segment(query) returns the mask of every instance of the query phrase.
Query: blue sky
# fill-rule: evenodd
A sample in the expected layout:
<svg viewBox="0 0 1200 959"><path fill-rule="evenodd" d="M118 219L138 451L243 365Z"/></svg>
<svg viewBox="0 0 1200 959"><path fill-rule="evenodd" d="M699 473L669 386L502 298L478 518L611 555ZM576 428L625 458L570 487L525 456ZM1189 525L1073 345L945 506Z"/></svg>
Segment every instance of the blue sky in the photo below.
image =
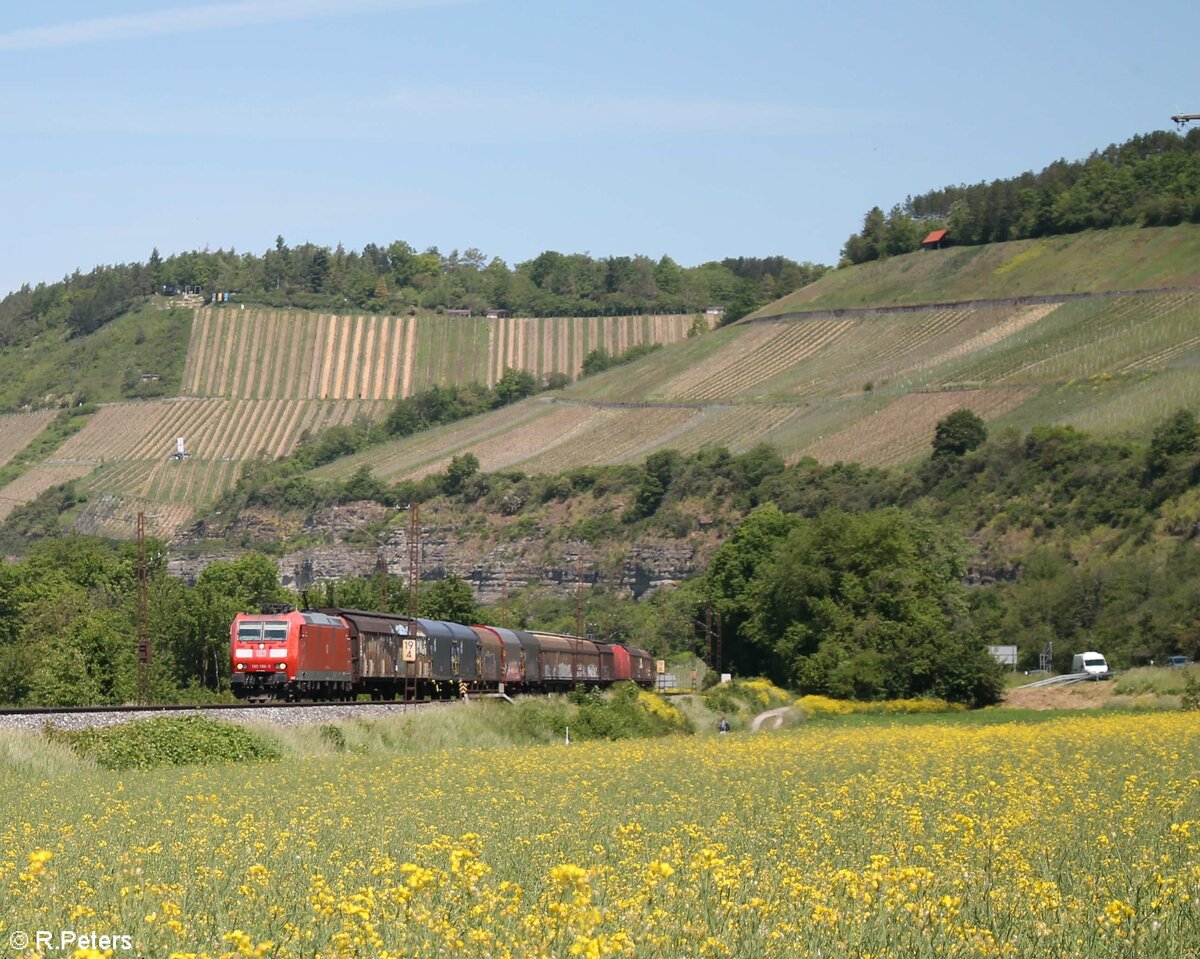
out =
<svg viewBox="0 0 1200 959"><path fill-rule="evenodd" d="M831 263L865 211L941 185L1004 177L1167 126L1172 112L1200 113L1200 5L1194 1L945 3L732 2L517 0L127 0L109 3L48 1L6 8L0 27L0 177L6 222L0 247L0 293L93 266L206 247L263 252L276 238L351 248L403 239L420 249L477 247L512 264L544 251L670 255L685 266L733 255L779 255Z"/></svg>

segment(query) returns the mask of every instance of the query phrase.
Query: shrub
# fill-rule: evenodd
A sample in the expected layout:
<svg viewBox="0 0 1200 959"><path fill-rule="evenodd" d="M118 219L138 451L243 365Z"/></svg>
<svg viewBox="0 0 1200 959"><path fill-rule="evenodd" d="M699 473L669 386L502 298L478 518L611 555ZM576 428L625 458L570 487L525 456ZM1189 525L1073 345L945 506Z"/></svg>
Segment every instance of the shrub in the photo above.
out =
<svg viewBox="0 0 1200 959"><path fill-rule="evenodd" d="M92 758L101 766L115 770L213 763L279 760L282 755L278 747L262 736L240 726L193 715L180 717L166 717L127 722L108 727L74 731L50 730L51 740L64 742L81 755Z"/></svg>
<svg viewBox="0 0 1200 959"><path fill-rule="evenodd" d="M791 705L791 696L766 678L754 678L716 685L708 690L704 697L705 705L714 712L736 714L746 709L756 712Z"/></svg>
<svg viewBox="0 0 1200 959"><path fill-rule="evenodd" d="M569 729L570 739L577 741L603 739L613 740L638 737L650 737L694 732L694 726L679 710L656 695L639 689L633 683L620 683L607 692L576 690L564 698L552 700L521 700L514 711L515 724L531 738L545 740L564 737Z"/></svg>
<svg viewBox="0 0 1200 959"><path fill-rule="evenodd" d="M937 698L911 698L868 702L833 698L820 695L805 695L794 703L810 717L841 716L860 714L924 714L965 711L966 706L960 703L951 703Z"/></svg>
<svg viewBox="0 0 1200 959"><path fill-rule="evenodd" d="M1200 685L1195 676L1189 676L1180 700L1181 708L1186 711L1196 711L1200 710Z"/></svg>

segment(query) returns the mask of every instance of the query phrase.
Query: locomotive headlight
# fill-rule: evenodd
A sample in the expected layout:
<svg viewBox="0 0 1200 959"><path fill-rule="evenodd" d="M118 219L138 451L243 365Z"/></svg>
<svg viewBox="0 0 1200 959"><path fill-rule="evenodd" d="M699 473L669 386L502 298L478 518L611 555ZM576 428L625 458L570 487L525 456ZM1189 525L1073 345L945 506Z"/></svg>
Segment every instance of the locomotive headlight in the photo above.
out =
<svg viewBox="0 0 1200 959"><path fill-rule="evenodd" d="M237 663L235 667L239 670L245 670L246 666L244 663Z"/></svg>
<svg viewBox="0 0 1200 959"><path fill-rule="evenodd" d="M281 662L282 663L277 664L277 669L282 670L286 669L286 664Z"/></svg>

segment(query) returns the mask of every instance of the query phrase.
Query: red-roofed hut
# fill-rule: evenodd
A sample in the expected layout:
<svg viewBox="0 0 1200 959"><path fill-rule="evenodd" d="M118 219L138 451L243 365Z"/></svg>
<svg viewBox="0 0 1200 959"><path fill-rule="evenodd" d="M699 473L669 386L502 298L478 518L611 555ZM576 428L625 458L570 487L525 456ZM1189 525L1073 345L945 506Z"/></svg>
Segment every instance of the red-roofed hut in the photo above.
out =
<svg viewBox="0 0 1200 959"><path fill-rule="evenodd" d="M941 248L947 244L947 238L948 230L942 229L932 231L925 237L921 244L922 248L928 250Z"/></svg>

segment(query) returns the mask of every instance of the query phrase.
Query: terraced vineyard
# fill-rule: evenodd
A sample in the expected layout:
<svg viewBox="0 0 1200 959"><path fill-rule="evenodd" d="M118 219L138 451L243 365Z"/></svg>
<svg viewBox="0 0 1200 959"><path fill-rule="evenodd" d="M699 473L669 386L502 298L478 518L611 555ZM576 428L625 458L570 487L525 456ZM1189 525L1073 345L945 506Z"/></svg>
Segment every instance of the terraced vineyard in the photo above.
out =
<svg viewBox="0 0 1200 959"><path fill-rule="evenodd" d="M507 367L579 376L584 356L595 348L616 354L644 342L666 343L664 350L570 385L554 403L543 397L366 451L318 470L319 477L345 477L364 464L383 480L426 475L468 450L488 469L556 471L582 465L636 461L657 449L726 446L737 452L770 441L786 456L890 464L925 456L936 421L954 409L971 408L997 426L1063 423L1107 434L1142 430L1179 406L1200 407L1200 288L1190 251L1200 241L1200 229L1144 231L908 257L833 274L743 323L692 337L693 316L486 319L439 316L339 316L283 310L208 308L194 314L179 398L105 406L46 461L0 492L0 516L55 482L78 478L92 497L79 520L80 528L124 530L141 507L165 530L228 487L245 461L286 455L305 431L384 415L396 400L437 383L495 382ZM0 417L0 464L10 459L50 421L51 413ZM1184 287L1151 295L1052 296L1059 275L1084 289L1111 289L1120 277ZM1037 292L1042 300L888 307L940 289L957 291L945 299ZM190 455L181 462L169 458L181 436Z"/></svg>
<svg viewBox="0 0 1200 959"><path fill-rule="evenodd" d="M657 449L695 450L719 444L741 452L760 442L772 442L790 459L851 460L880 465L899 464L927 454L936 422L955 409L969 408L1000 426L1063 422L1102 432L1137 430L1180 406L1200 404L1200 291L1108 297L1060 303L873 311L770 319L736 325L677 345L567 388L558 407L532 404L375 450L326 468L323 475L348 475L351 469L368 464L381 479L422 475L443 468L453 455L474 451L484 469L513 468L533 472L635 460Z"/></svg>
<svg viewBox="0 0 1200 959"><path fill-rule="evenodd" d="M1010 348L961 367L959 374L964 381L983 382L1041 383L1142 367L1165 366L1194 345L1200 324L1200 291L1149 297L1125 297L1066 304L1057 309L1049 322L1038 324Z"/></svg>
<svg viewBox="0 0 1200 959"><path fill-rule="evenodd" d="M588 417L569 434L557 437L520 463L522 468L533 473L557 473L581 464L618 463L637 461L654 450L673 443L700 415L696 409L678 408L643 409L639 408L591 408Z"/></svg>
<svg viewBox="0 0 1200 959"><path fill-rule="evenodd" d="M464 422L441 427L339 460L315 471L317 477L345 479L361 466L368 465L377 477L390 481L402 478L416 478L444 469L453 456L470 451L479 458L483 469L499 469L515 465L569 435L595 412L586 408L549 404L534 398L517 404L476 417Z"/></svg>
<svg viewBox="0 0 1200 959"><path fill-rule="evenodd" d="M694 423L669 444L674 448L691 454L705 447L724 447L740 453L762 442L780 445L780 440L789 428L797 425L812 413L807 407L796 405L778 405L762 406L745 404L729 407L711 407L703 411Z"/></svg>
<svg viewBox="0 0 1200 959"><path fill-rule="evenodd" d="M338 316L290 311L215 307L196 311L180 388L185 398L105 405L38 469L2 491L5 513L64 479L85 479L84 486L102 506L88 507L79 521L81 528L125 529L139 506L155 515L160 528L182 521L187 508L207 503L234 482L243 461L288 455L304 433L384 416L397 399L437 384L479 382L493 385L508 367L522 368L541 376L556 371L578 376L585 354L597 348L616 354L638 344L686 339L696 319L685 315L570 318L462 318L425 314L414 316ZM541 451L542 430L569 431L561 422L583 413L561 410L550 425L509 436L506 427L490 439L489 462L505 463ZM46 426L54 412L0 417L0 466L13 456ZM429 455L404 469L439 469L450 454L431 446ZM182 462L170 457L182 436L188 455ZM556 412L539 406L539 415Z"/></svg>
<svg viewBox="0 0 1200 959"><path fill-rule="evenodd" d="M688 315L564 318L516 318L452 317L429 314L402 317L318 315L280 311L210 308L197 312L181 391L186 395L262 399L285 398L395 400L436 384L479 382L492 386L509 366L527 370L541 377L556 371L577 378L585 355L596 348L615 354L647 342L670 343L686 338L696 318Z"/></svg>
<svg viewBox="0 0 1200 959"><path fill-rule="evenodd" d="M359 418L373 420L386 413L387 404L380 401L329 401L247 400L238 402L221 399L173 400L123 404L102 408L82 431L69 439L55 455L54 461L100 465L108 460L131 461L158 461L171 455L176 450L176 439L182 436L190 459L228 459L275 458L291 452L305 431L314 432L332 425L345 425Z"/></svg>
<svg viewBox="0 0 1200 959"><path fill-rule="evenodd" d="M799 398L839 395L858 390L866 383L879 384L903 378L909 388L929 382L928 372L968 355L974 357L1045 319L1057 308L1056 304L1006 308L964 308L877 312L869 315L796 317L743 324L679 345L657 361L588 380L570 391L573 397L610 401L795 402Z"/></svg>
<svg viewBox="0 0 1200 959"><path fill-rule="evenodd" d="M49 464L31 468L12 482L0 489L0 522L19 506L31 501L50 488L87 475L92 470L89 466Z"/></svg>
<svg viewBox="0 0 1200 959"><path fill-rule="evenodd" d="M822 462L858 462L865 465L884 466L899 464L928 453L938 421L956 410L969 409L986 420L993 419L1020 404L1030 394L1029 390L996 388L990 389L908 394L881 410L828 437L817 441L793 455L794 460L808 455Z"/></svg>
<svg viewBox="0 0 1200 959"><path fill-rule="evenodd" d="M54 409L34 412L0 415L0 468L8 463L45 429L57 414Z"/></svg>
<svg viewBox="0 0 1200 959"><path fill-rule="evenodd" d="M131 498L156 515L155 525L165 536L187 517L195 507L211 501L235 481L242 462L255 458L273 458L291 453L305 431L315 433L331 425L346 425L358 419L374 420L385 414L389 404L378 400L315 401L264 400L236 402L224 399L151 401L103 406L80 432L69 438L52 456L0 490L0 519L51 487L72 480L84 480L82 488L96 496ZM101 517L86 510L81 522L84 528L105 528L111 514L113 528L124 529L131 509L111 502ZM172 459L177 437L183 437L189 455L183 461Z"/></svg>
<svg viewBox="0 0 1200 959"><path fill-rule="evenodd" d="M82 533L120 539L132 539L137 535L137 513L142 512L145 518L147 535L167 539L188 520L194 508L188 505L170 504L109 493L102 493L91 497L74 524L76 530Z"/></svg>

